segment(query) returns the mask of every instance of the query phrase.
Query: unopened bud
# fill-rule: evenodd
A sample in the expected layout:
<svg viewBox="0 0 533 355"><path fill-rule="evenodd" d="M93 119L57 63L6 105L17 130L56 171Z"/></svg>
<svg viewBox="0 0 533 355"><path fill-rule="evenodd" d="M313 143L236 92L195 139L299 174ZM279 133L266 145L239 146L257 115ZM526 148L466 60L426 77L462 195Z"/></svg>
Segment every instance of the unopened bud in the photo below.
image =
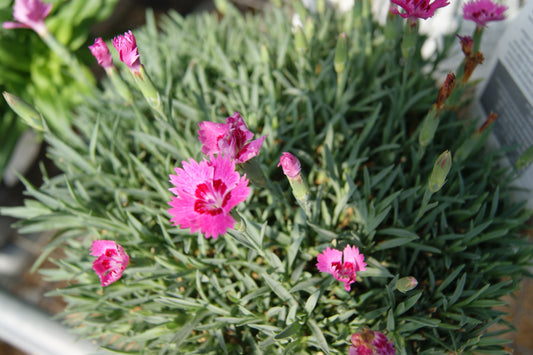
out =
<svg viewBox="0 0 533 355"><path fill-rule="evenodd" d="M32 106L27 103L19 97L16 96L4 91L3 95L6 101L10 107L16 114L22 118L25 123L34 129L40 131L44 131L43 120L41 114Z"/></svg>
<svg viewBox="0 0 533 355"><path fill-rule="evenodd" d="M532 145L523 153L522 153L518 159L515 164L516 169L521 169L527 166L533 162L533 145Z"/></svg>
<svg viewBox="0 0 533 355"><path fill-rule="evenodd" d="M422 127L419 134L419 142L420 146L425 147L429 145L433 140L435 134L439 124L439 120L438 111L436 105L433 105L422 123Z"/></svg>
<svg viewBox="0 0 533 355"><path fill-rule="evenodd" d="M447 76L443 85L440 89L438 95L437 102L436 104L438 109L442 109L444 107L444 103L448 98L451 94L454 87L456 78L454 73L450 72Z"/></svg>
<svg viewBox="0 0 533 355"><path fill-rule="evenodd" d="M399 279L396 284L396 287L400 292L405 293L413 289L418 285L418 282L414 277L410 276L408 277L404 277Z"/></svg>
<svg viewBox="0 0 533 355"><path fill-rule="evenodd" d="M301 166L300 162L297 157L292 154L288 152L284 152L280 158L280 161L277 166L281 166L284 173L290 180L301 179Z"/></svg>
<svg viewBox="0 0 533 355"><path fill-rule="evenodd" d="M316 3L317 12L320 14L324 14L326 9L326 0L317 0Z"/></svg>
<svg viewBox="0 0 533 355"><path fill-rule="evenodd" d="M303 208L307 215L310 215L309 192L308 186L304 180L301 175L301 165L297 157L288 152L284 152L280 158L280 163L277 165L282 167L284 173L287 177L291 186L293 194L300 206Z"/></svg>
<svg viewBox="0 0 533 355"><path fill-rule="evenodd" d="M346 33L343 32L339 35L335 51L334 64L334 68L338 75L343 72L345 68L345 64L347 60L348 54Z"/></svg>
<svg viewBox="0 0 533 355"><path fill-rule="evenodd" d="M299 54L303 54L307 49L307 43L303 29L301 26L297 26L294 28L295 44L295 48L298 53Z"/></svg>
<svg viewBox="0 0 533 355"><path fill-rule="evenodd" d="M229 6L228 1L226 0L214 0L214 4L216 9L220 14L224 15L227 13Z"/></svg>
<svg viewBox="0 0 533 355"><path fill-rule="evenodd" d="M263 43L260 48L261 61L264 63L268 63L269 61L269 53L267 48Z"/></svg>
<svg viewBox="0 0 533 355"><path fill-rule="evenodd" d="M308 40L314 37L315 33L315 22L312 17L307 17L305 22L304 29L305 36Z"/></svg>
<svg viewBox="0 0 533 355"><path fill-rule="evenodd" d="M446 178L451 168L452 163L452 159L451 154L447 149L437 159L435 163L430 177L428 182L428 186L429 192L434 193L439 191L446 182Z"/></svg>

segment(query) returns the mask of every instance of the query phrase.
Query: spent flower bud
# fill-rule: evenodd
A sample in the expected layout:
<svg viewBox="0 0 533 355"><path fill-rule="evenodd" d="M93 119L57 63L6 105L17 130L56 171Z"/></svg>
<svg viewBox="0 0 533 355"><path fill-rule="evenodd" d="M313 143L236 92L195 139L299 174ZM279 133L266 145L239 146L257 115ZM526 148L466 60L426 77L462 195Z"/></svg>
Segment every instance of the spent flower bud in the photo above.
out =
<svg viewBox="0 0 533 355"><path fill-rule="evenodd" d="M451 94L454 87L456 78L454 73L450 72L447 76L443 85L440 89L439 91L436 106L437 104L437 109L441 109L444 107L444 103L448 98Z"/></svg>
<svg viewBox="0 0 533 355"><path fill-rule="evenodd" d="M490 112L490 113L486 120L485 121L479 128L476 132L479 134L483 132L498 118L498 114L494 113L495 112Z"/></svg>
<svg viewBox="0 0 533 355"><path fill-rule="evenodd" d="M472 55L474 42L471 36L464 36L456 35L459 39L461 43L461 47L464 54L467 58L471 56Z"/></svg>
<svg viewBox="0 0 533 355"><path fill-rule="evenodd" d="M439 156L435 162L431 175L428 182L428 188L429 192L434 193L439 191L446 182L446 178L451 168L452 160L451 153L447 150Z"/></svg>
<svg viewBox="0 0 533 355"><path fill-rule="evenodd" d="M7 92L3 92L3 96L10 107L16 114L22 118L25 123L34 129L40 131L44 131L43 120L41 114L32 106L19 97L11 94Z"/></svg>
<svg viewBox="0 0 533 355"><path fill-rule="evenodd" d="M479 52L476 52L472 55L466 58L465 66L464 71L462 82L467 83L470 77L477 66L477 65L482 64L484 60L484 56L483 53L478 51Z"/></svg>

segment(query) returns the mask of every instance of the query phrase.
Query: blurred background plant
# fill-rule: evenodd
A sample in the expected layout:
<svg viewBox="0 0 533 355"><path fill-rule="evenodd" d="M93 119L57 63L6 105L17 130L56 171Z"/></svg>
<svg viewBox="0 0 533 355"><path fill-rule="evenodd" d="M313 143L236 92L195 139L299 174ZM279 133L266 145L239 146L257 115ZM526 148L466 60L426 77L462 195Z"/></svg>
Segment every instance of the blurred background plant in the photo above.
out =
<svg viewBox="0 0 533 355"><path fill-rule="evenodd" d="M33 103L48 119L48 123L56 129L62 129L70 124L72 109L81 103L86 95L91 95L96 81L89 75L85 76L87 80L76 80L75 76L64 57L59 56L31 29L2 29L0 31L0 91L7 91ZM83 64L82 70L89 71L89 66L95 62L86 47L91 27L109 17L113 11L118 0L96 0L92 1L76 0L55 0L47 2L53 5L51 12L45 21L50 31L60 43ZM0 142L0 181L17 141L26 127L17 119L4 100L0 100ZM0 0L0 22L13 21L13 0Z"/></svg>

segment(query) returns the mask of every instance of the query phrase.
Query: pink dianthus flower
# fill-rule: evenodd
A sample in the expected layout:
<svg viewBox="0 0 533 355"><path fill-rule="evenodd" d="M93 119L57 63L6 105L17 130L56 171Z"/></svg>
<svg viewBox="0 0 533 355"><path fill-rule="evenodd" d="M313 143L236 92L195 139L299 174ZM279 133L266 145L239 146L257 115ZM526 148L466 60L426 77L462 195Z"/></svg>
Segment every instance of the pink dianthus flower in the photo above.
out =
<svg viewBox="0 0 533 355"><path fill-rule="evenodd" d="M447 0L433 0L432 4L429 0L391 0L392 3L402 8L405 12L400 12L397 7L392 6L390 11L394 14L400 15L402 17L407 19L411 25L415 25L418 19L427 19L433 16L435 11L450 4Z"/></svg>
<svg viewBox="0 0 533 355"><path fill-rule="evenodd" d="M353 246L347 245L343 252L335 249L330 249L329 247L316 257L318 262L316 265L320 272L327 272L332 274L337 281L344 282L345 291L350 291L350 285L356 281L357 272L366 270L366 264L364 261L364 255L359 253L359 249Z"/></svg>
<svg viewBox="0 0 533 355"><path fill-rule="evenodd" d="M349 355L395 355L396 352L394 346L383 333L364 328L361 332L352 334L351 339L352 344L349 349Z"/></svg>
<svg viewBox="0 0 533 355"><path fill-rule="evenodd" d="M106 43L101 39L103 38L97 37L93 45L89 46L89 48L92 54L97 60L98 64L104 68L104 69L108 69L113 67L113 62L111 54L108 48Z"/></svg>
<svg viewBox="0 0 533 355"><path fill-rule="evenodd" d="M505 19L504 11L508 8L504 5L500 5L490 0L472 0L463 6L463 19L474 21L479 27L487 27L487 22L496 21L500 21Z"/></svg>
<svg viewBox="0 0 533 355"><path fill-rule="evenodd" d="M114 37L112 41L113 45L119 54L119 59L125 64L126 64L134 75L136 74L141 75L141 63L139 57L138 49L135 37L131 30L121 35Z"/></svg>
<svg viewBox="0 0 533 355"><path fill-rule="evenodd" d="M13 11L13 16L16 21L14 22L8 21L3 23L2 27L6 29L23 28L29 28L33 30L41 36L45 34L47 30L44 20L50 12L53 5L44 3L39 0L15 0Z"/></svg>
<svg viewBox="0 0 533 355"><path fill-rule="evenodd" d="M252 140L254 134L249 131L243 119L239 113L235 112L232 116L226 118L226 123L217 123L209 121L204 121L199 123L199 140L203 143L202 152L207 155L220 153L230 157L237 164L243 163L251 159L257 155L262 146L265 136Z"/></svg>
<svg viewBox="0 0 533 355"><path fill-rule="evenodd" d="M170 175L170 181L175 187L168 189L176 195L168 204L172 207L167 211L173 216L171 222L183 229L190 228L191 233L198 231L205 234L206 238L212 237L216 239L220 235L224 234L228 228L233 228L235 221L230 214L231 209L247 198L250 192L248 181L245 176L241 177L235 169L235 165L230 157L219 155L210 157L210 161L204 160L199 163L190 158L188 162L182 161L183 168L175 168L177 175Z"/></svg>
<svg viewBox="0 0 533 355"><path fill-rule="evenodd" d="M109 240L95 240L92 244L90 251L91 251L90 255L99 257L93 262L92 268L100 278L102 286L107 286L120 279L129 262L129 257L121 246L113 241Z"/></svg>

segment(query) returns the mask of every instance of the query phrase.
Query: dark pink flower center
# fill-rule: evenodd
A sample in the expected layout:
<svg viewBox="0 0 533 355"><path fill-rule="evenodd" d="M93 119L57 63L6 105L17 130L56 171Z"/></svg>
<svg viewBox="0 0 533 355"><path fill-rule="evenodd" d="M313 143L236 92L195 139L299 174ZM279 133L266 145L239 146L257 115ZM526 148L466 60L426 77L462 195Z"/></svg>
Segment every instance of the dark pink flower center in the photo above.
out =
<svg viewBox="0 0 533 355"><path fill-rule="evenodd" d="M356 271L353 263L348 262L344 262L344 265L339 262L333 262L332 265L334 268L339 278L351 280L355 280L354 276Z"/></svg>
<svg viewBox="0 0 533 355"><path fill-rule="evenodd" d="M222 213L225 206L231 197L231 191L227 191L226 185L219 179L213 181L212 185L210 184L204 183L197 185L195 193L197 199L194 204L194 209L197 213L204 214L206 213L214 216Z"/></svg>

